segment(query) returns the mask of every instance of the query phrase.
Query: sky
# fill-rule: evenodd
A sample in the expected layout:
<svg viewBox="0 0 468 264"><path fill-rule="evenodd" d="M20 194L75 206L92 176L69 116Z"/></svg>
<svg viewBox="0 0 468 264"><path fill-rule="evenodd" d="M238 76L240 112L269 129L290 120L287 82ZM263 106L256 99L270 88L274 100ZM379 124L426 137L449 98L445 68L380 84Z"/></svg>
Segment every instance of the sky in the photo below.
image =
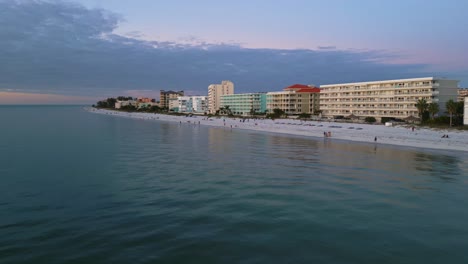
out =
<svg viewBox="0 0 468 264"><path fill-rule="evenodd" d="M30 103L35 100L39 103L92 103L102 98L121 95L158 97L159 90L183 90L190 95L206 95L208 85L226 80L234 81L236 93L266 91L278 91L291 84L299 83L320 85L324 84L434 76L460 80L460 87L468 87L468 35L465 31L468 27L468 1L456 0L381 0L274 0L216 0L131 0L0 0L0 104Z"/></svg>

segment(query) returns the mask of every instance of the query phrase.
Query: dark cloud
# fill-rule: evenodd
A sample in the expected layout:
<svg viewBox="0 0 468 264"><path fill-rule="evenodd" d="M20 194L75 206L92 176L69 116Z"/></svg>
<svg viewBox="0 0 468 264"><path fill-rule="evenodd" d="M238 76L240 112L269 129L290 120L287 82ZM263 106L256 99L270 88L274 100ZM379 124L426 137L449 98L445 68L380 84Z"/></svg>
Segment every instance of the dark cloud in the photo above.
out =
<svg viewBox="0 0 468 264"><path fill-rule="evenodd" d="M67 2L47 1L0 1L0 83L0 88L27 89L64 94L95 95L128 90L186 89L204 94L208 85L226 79L234 81L237 92L278 90L292 83L305 83L324 84L328 83L426 76L425 65L409 65L385 64L381 61L394 59L396 55L380 51L360 51L332 49L327 47L316 50L293 50L247 49L235 44L183 44L172 42L158 42L141 40L130 37L138 35L136 31L124 37L112 33L124 19L118 15L101 9L88 9L80 5Z"/></svg>

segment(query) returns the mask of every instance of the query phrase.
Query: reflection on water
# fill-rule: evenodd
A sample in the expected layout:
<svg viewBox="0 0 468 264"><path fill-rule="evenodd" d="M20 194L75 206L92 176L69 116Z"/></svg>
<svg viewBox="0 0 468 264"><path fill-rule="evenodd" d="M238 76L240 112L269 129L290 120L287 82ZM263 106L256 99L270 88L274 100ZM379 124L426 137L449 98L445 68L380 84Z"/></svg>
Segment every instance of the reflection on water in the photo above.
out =
<svg viewBox="0 0 468 264"><path fill-rule="evenodd" d="M379 179L386 179L403 183L409 188L434 190L438 187L430 188L424 185L431 181L427 176L436 177L443 181L460 180L461 175L468 170L468 166L462 157L466 157L466 153L460 153L461 157L456 155L448 155L440 151L434 154L420 150L400 148L392 146L373 144L362 144L330 139L322 139L298 137L293 137L264 133L254 133L242 131L233 131L216 128L210 128L208 135L210 149L214 153L213 160L226 158L237 155L251 157L251 159L239 165L247 167L251 163L258 159L268 159L275 160L275 163L267 163L269 168L264 170L273 170L277 167L313 170L301 175L296 174L291 177L303 178L307 175L311 176L329 173L342 177L349 180L353 178L362 180L375 181ZM238 139L242 140L248 133L248 143L241 150Z"/></svg>

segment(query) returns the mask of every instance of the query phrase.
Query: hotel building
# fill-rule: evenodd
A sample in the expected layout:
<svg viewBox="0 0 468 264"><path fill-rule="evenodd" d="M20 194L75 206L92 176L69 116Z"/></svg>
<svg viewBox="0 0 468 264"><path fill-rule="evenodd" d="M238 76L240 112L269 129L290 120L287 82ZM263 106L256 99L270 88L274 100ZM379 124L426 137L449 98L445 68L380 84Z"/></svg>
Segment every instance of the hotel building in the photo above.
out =
<svg viewBox="0 0 468 264"><path fill-rule="evenodd" d="M230 81L222 81L222 83L220 84L212 84L208 86L208 109L209 113L213 114L217 113L215 112L220 109L221 103L221 96L224 95L234 94L234 84Z"/></svg>
<svg viewBox="0 0 468 264"><path fill-rule="evenodd" d="M272 112L275 108L283 110L286 114L291 115L298 115L304 113L312 114L319 109L320 102L319 100L321 95L320 93L320 89L311 85L295 84L294 85L284 88L283 91L277 92L268 92L266 96L267 104L267 108L268 112Z"/></svg>
<svg viewBox="0 0 468 264"><path fill-rule="evenodd" d="M207 112L208 108L207 107L207 96L182 96L177 98L178 102L178 112L185 113L199 113L203 114L203 113Z"/></svg>
<svg viewBox="0 0 468 264"><path fill-rule="evenodd" d="M464 125L468 125L468 96L464 98Z"/></svg>
<svg viewBox="0 0 468 264"><path fill-rule="evenodd" d="M247 93L243 94L239 94L223 95L220 98L220 107L224 107L229 106L229 108L234 115L245 115L243 116L251 115L254 113L265 113L266 109L266 93Z"/></svg>
<svg viewBox="0 0 468 264"><path fill-rule="evenodd" d="M170 91L160 90L160 107L169 109L170 108L169 101L172 99L177 99L177 97L182 96L184 96L184 91Z"/></svg>
<svg viewBox="0 0 468 264"><path fill-rule="evenodd" d="M466 96L467 98L468 94L468 88L462 88L458 89L458 100L456 101L463 102L464 102Z"/></svg>
<svg viewBox="0 0 468 264"><path fill-rule="evenodd" d="M424 99L429 103L435 102L439 104L440 114L446 111L445 104L449 99L457 100L458 81L432 77L426 78L420 78L392 80L352 83L321 85L320 106L323 116L344 116L352 114L356 116L370 117L374 117L378 119L382 117L392 117L401 119L410 116L418 116L418 111L415 105L419 99Z"/></svg>

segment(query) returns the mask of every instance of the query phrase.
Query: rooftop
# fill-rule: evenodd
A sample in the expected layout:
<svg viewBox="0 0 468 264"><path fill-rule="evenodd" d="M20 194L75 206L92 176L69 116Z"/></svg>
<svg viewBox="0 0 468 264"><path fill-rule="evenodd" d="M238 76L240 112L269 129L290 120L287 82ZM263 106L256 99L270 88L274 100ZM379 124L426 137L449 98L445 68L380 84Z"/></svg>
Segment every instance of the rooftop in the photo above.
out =
<svg viewBox="0 0 468 264"><path fill-rule="evenodd" d="M310 86L302 84L294 84L292 85L287 87L284 89L293 88L297 88L295 89L300 88L311 88Z"/></svg>
<svg viewBox="0 0 468 264"><path fill-rule="evenodd" d="M295 84L291 85L291 86L284 88L284 91L293 90L299 93L318 93L320 92L320 88L312 86L313 85Z"/></svg>
<svg viewBox="0 0 468 264"><path fill-rule="evenodd" d="M347 83L338 83L334 84L320 85L320 87L326 87L339 86L337 85L344 86L362 85L371 84L394 83L399 82L416 82L423 81L442 80L449 80L449 79L437 77L422 77L424 78L419 78L399 79L390 80L372 81L361 82ZM455 81L457 80L453 80L451 81Z"/></svg>

